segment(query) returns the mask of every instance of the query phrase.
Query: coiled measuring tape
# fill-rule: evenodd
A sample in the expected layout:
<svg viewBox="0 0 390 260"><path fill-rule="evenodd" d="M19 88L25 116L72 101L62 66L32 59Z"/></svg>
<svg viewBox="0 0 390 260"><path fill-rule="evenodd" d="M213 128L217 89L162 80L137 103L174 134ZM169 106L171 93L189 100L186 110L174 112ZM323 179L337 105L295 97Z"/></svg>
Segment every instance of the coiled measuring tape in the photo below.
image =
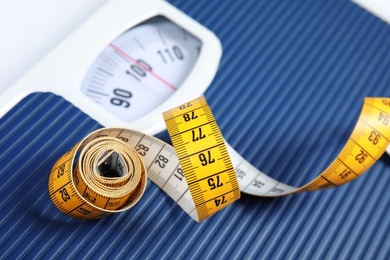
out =
<svg viewBox="0 0 390 260"><path fill-rule="evenodd" d="M60 211L72 217L86 219L100 218L110 214L127 210L138 202L144 192L148 178L156 184L196 221L201 221L240 198L240 191L259 196L279 196L306 191L312 191L336 187L356 179L377 161L389 145L390 135L390 98L366 98L358 121L344 148L330 166L315 179L302 187L297 188L274 180L255 168L224 141L209 107L203 97L201 97L168 111L163 114L174 148L158 139L134 130L118 128L105 128L91 133L58 160L53 167L49 179L49 193L53 202Z"/></svg>
<svg viewBox="0 0 390 260"><path fill-rule="evenodd" d="M105 128L94 132L90 134L57 161L52 169L49 179L49 194L54 204L64 213L72 217L86 219L100 218L110 214L126 210L138 202L145 189L147 177L162 189L173 199L196 221L200 221L213 214L239 198L240 194L235 172L231 162L221 134L208 105L202 97L164 113L164 118L166 122L176 150L171 146L156 138L130 129L112 128Z"/></svg>

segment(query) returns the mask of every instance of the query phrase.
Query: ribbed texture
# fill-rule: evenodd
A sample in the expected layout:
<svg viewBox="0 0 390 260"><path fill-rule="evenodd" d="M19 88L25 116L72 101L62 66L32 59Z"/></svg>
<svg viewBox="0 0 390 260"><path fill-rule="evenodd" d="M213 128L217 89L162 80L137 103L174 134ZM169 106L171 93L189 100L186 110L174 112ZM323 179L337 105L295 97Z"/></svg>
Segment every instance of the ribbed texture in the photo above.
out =
<svg viewBox="0 0 390 260"><path fill-rule="evenodd" d="M129 211L97 221L84 222L64 216L52 204L47 192L48 175L54 162L85 135L100 126L60 97L49 94L34 94L25 99L0 121L0 254L5 258L108 258L141 258L174 259L178 258L219 259L227 258L290 259L390 259L390 191L390 158L386 155L367 173L354 182L333 190L295 195L274 199L267 199L244 195L242 199L200 224L196 223L154 185L150 183L141 202ZM355 123L365 96L390 96L390 27L349 1L324 0L320 1L301 1L263 0L243 1L172 0L173 4L216 33L223 45L224 52L219 71L205 95L212 109L223 134L230 144L254 165L271 176L292 185L304 184L318 174L334 159L345 143ZM167 133L158 135L167 141Z"/></svg>

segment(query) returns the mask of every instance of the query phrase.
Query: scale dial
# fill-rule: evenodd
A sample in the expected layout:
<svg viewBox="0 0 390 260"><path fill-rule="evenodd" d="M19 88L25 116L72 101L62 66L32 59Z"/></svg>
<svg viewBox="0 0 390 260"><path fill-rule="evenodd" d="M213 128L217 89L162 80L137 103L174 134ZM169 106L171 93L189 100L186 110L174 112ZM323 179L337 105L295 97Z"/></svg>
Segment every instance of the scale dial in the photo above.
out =
<svg viewBox="0 0 390 260"><path fill-rule="evenodd" d="M0 95L0 118L31 92L51 92L64 98L103 126L113 126L130 128L150 134L155 134L166 128L161 113L202 95L212 81L217 71L222 52L222 46L215 34L164 0L111 0L79 27L27 73Z"/></svg>
<svg viewBox="0 0 390 260"><path fill-rule="evenodd" d="M174 94L188 76L197 61L202 44L200 40L164 17L158 16L132 28L122 34L108 45L95 60L82 83L81 89L84 94L114 115L124 121L130 122L148 113Z"/></svg>

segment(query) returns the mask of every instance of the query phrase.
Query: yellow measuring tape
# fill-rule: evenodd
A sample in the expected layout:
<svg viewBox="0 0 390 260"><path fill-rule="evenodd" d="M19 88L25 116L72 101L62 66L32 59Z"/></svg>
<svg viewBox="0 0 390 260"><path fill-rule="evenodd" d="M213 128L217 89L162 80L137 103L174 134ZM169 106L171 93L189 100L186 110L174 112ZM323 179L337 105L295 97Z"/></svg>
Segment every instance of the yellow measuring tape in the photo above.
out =
<svg viewBox="0 0 390 260"><path fill-rule="evenodd" d="M153 137L130 129L110 128L101 129L90 134L57 161L51 172L49 180L49 194L54 204L64 213L72 217L85 219L100 218L106 215L126 210L138 202L145 189L147 177L160 187L178 203L193 219L200 221L215 213L240 197L240 193L234 169L231 162L221 134L208 105L203 97L166 112L164 116L176 150L169 145Z"/></svg>
<svg viewBox="0 0 390 260"><path fill-rule="evenodd" d="M347 143L335 160L327 169L311 182L299 188L293 187L277 181L269 177L255 168L224 141L209 107L202 97L163 113L165 122L175 148L158 139L134 130L118 128L104 128L91 133L58 160L53 167L49 179L49 193L53 202L60 211L72 217L86 219L100 218L110 214L127 210L138 202L144 192L148 178L164 191L196 221L201 221L240 198L240 191L259 196L279 196L306 191L311 191L335 187L353 180L362 174L377 161L389 145L390 135L390 98L366 98L358 121Z"/></svg>

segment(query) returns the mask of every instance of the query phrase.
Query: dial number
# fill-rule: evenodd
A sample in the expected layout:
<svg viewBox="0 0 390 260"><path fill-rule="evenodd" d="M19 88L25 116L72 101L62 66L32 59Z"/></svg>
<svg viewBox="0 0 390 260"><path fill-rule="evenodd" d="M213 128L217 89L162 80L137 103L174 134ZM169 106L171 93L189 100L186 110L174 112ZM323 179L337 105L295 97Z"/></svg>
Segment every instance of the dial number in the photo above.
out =
<svg viewBox="0 0 390 260"><path fill-rule="evenodd" d="M115 105L116 106L121 106L126 107L124 108L130 107L130 103L125 99L130 99L132 96L131 92L121 89L114 89L113 92L115 96L117 96L118 97L111 98L111 104Z"/></svg>

